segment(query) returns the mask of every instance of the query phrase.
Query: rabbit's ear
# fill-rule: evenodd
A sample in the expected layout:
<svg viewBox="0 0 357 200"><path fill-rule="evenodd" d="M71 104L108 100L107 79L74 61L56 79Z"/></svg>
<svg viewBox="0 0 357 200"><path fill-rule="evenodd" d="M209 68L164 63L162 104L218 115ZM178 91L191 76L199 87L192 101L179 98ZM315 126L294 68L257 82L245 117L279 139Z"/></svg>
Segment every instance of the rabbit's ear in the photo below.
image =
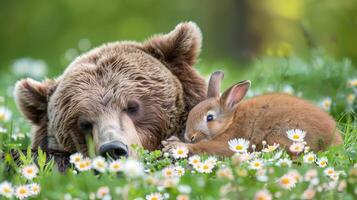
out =
<svg viewBox="0 0 357 200"><path fill-rule="evenodd" d="M218 97L220 96L220 90L222 79L223 81L224 73L221 71L217 71L213 73L210 78L208 87L207 98Z"/></svg>
<svg viewBox="0 0 357 200"><path fill-rule="evenodd" d="M234 85L228 89L224 92L221 98L221 103L224 108L229 110L234 109L239 102L244 98L249 88L251 83L249 80L244 80L246 81L242 81Z"/></svg>

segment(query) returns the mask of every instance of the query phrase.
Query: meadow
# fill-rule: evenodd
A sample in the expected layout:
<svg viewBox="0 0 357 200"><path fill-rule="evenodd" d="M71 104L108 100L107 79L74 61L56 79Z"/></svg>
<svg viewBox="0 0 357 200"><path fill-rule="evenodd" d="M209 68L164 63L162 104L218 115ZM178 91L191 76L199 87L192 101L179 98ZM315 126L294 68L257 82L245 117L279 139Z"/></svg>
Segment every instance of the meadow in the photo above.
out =
<svg viewBox="0 0 357 200"><path fill-rule="evenodd" d="M260 151L247 152L248 141L239 140L234 146L230 146L235 155L230 158L224 158L206 155L187 155L187 149L179 148L169 153L164 153L159 150L151 152L134 146L139 155L137 159L105 160L92 154L87 157L78 153L71 156L71 166L66 173L60 173L52 160L46 163L46 154L40 150L36 165L30 153L20 155L20 161L17 165L10 155L10 150L29 150L31 134L29 125L19 113L14 103L12 91L14 83L22 77L40 77L46 74L47 66L40 60L25 58L15 61L10 68L1 75L0 106L0 154L3 159L0 165L0 199L137 199L155 200L170 199L184 200L191 199L254 199L258 200L281 199L357 199L357 123L355 114L357 89L357 76L356 69L348 59L337 60L320 53L313 53L307 59L291 56L269 56L258 59L249 64L249 71L242 68L224 68L229 64L221 63L208 64L201 61L197 66L199 71L207 76L219 66L220 70L227 71L223 86L225 88L231 84L243 79L251 79L252 86L248 96L254 96L269 92L282 92L296 95L310 100L331 114L338 122L338 126L343 134L344 145L333 147L324 152L311 152L303 141L305 130L292 130L300 139L290 138L295 142L293 147L299 157L293 160L279 145L263 143L264 149Z"/></svg>

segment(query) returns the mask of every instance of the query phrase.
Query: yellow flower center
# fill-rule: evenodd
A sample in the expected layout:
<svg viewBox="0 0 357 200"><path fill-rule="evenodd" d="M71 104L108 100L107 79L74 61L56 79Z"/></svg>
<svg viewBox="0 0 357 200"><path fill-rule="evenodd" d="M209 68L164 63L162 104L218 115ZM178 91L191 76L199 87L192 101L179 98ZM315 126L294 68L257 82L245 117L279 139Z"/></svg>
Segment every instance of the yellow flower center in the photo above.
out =
<svg viewBox="0 0 357 200"><path fill-rule="evenodd" d="M199 163L199 161L197 160L193 160L194 165L195 164Z"/></svg>
<svg viewBox="0 0 357 200"><path fill-rule="evenodd" d="M294 134L293 137L293 139L300 139L300 136L298 134Z"/></svg>
<svg viewBox="0 0 357 200"><path fill-rule="evenodd" d="M208 165L203 165L203 169L206 170L210 169L209 168Z"/></svg>
<svg viewBox="0 0 357 200"><path fill-rule="evenodd" d="M24 188L20 188L19 193L23 195L27 193L27 190Z"/></svg>
<svg viewBox="0 0 357 200"><path fill-rule="evenodd" d="M310 156L309 158L308 156L308 161L314 161L314 157Z"/></svg>
<svg viewBox="0 0 357 200"><path fill-rule="evenodd" d="M86 167L86 164L84 163L80 163L79 165L79 169L80 168L82 169Z"/></svg>
<svg viewBox="0 0 357 200"><path fill-rule="evenodd" d="M255 162L254 165L256 167L260 167L260 163L259 162Z"/></svg>
<svg viewBox="0 0 357 200"><path fill-rule="evenodd" d="M5 119L5 114L4 113L0 113L0 121L6 120Z"/></svg>
<svg viewBox="0 0 357 200"><path fill-rule="evenodd" d="M288 185L290 183L290 179L288 178L283 178L282 177L281 182L283 185Z"/></svg>
<svg viewBox="0 0 357 200"><path fill-rule="evenodd" d="M29 168L29 170L28 168L26 172L29 174L32 174L33 173L33 169Z"/></svg>
<svg viewBox="0 0 357 200"><path fill-rule="evenodd" d="M114 164L113 167L115 169L119 169L120 167L120 165L118 164Z"/></svg>
<svg viewBox="0 0 357 200"><path fill-rule="evenodd" d="M151 200L158 200L158 198L156 197L152 197Z"/></svg>
<svg viewBox="0 0 357 200"><path fill-rule="evenodd" d="M167 176L171 176L172 174L172 172L171 171L167 171L166 174Z"/></svg>
<svg viewBox="0 0 357 200"><path fill-rule="evenodd" d="M103 168L104 166L104 164L100 162L97 164L99 168Z"/></svg>
<svg viewBox="0 0 357 200"><path fill-rule="evenodd" d="M266 200L265 196L261 195L256 198L258 200Z"/></svg>
<svg viewBox="0 0 357 200"><path fill-rule="evenodd" d="M79 162L81 159L78 157L76 157L75 160L75 162Z"/></svg>
<svg viewBox="0 0 357 200"><path fill-rule="evenodd" d="M241 145L236 145L235 149L238 150L242 150L243 148L243 146Z"/></svg>
<svg viewBox="0 0 357 200"><path fill-rule="evenodd" d="M321 164L323 166L327 163L325 161L321 161L320 165Z"/></svg>
<svg viewBox="0 0 357 200"><path fill-rule="evenodd" d="M6 187L3 189L4 193L10 193L11 191L9 187Z"/></svg>

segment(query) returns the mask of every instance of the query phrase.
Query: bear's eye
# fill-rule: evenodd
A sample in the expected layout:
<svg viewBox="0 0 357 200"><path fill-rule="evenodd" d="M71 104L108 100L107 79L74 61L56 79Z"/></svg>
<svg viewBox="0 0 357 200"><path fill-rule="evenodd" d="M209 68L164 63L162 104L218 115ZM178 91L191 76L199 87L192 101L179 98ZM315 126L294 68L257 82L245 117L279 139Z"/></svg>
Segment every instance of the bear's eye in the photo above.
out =
<svg viewBox="0 0 357 200"><path fill-rule="evenodd" d="M139 109L139 103L136 101L129 101L127 105L127 108L124 110L130 115L134 115L138 113Z"/></svg>
<svg viewBox="0 0 357 200"><path fill-rule="evenodd" d="M93 125L91 121L83 119L80 118L78 122L79 129L85 133L90 133L92 131L93 127Z"/></svg>

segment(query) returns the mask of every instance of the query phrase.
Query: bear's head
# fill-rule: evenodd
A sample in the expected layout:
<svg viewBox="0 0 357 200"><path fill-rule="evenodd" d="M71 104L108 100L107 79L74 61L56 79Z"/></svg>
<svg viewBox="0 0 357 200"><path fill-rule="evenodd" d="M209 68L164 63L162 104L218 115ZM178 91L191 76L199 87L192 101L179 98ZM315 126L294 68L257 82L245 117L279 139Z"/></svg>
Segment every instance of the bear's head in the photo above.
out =
<svg viewBox="0 0 357 200"><path fill-rule="evenodd" d="M111 43L98 47L80 56L73 61L61 76L56 79L39 82L29 79L25 79L18 82L15 88L15 99L20 110L32 125L33 131L32 147L59 151L88 153L86 137L92 138L96 153L103 155L109 155L115 158L131 155L130 145L136 144L150 150L159 148L162 140L172 135L181 135L189 110L206 96L206 86L205 82L192 67L196 60L201 48L201 33L198 27L192 22L178 24L175 29L167 34L154 36L141 43L124 41Z"/></svg>

